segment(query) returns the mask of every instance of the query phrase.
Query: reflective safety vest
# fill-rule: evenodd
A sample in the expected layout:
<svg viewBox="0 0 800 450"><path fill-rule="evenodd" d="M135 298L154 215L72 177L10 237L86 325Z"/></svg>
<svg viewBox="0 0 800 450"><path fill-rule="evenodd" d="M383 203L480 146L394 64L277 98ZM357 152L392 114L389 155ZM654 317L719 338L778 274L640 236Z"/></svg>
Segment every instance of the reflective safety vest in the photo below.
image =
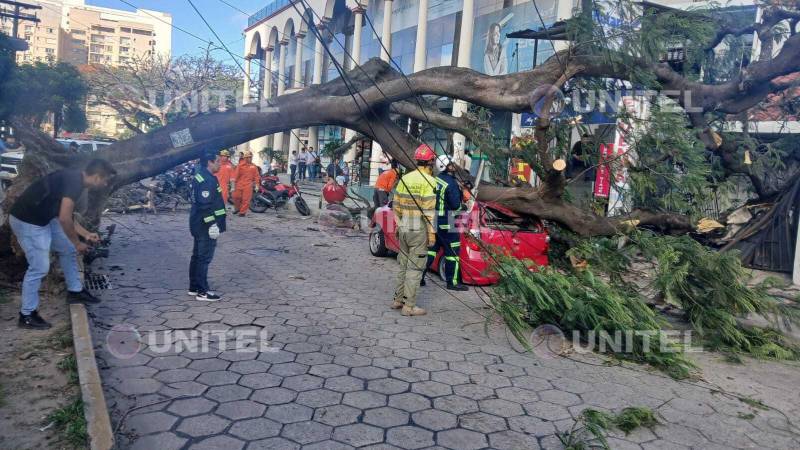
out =
<svg viewBox="0 0 800 450"><path fill-rule="evenodd" d="M397 220L398 228L402 231L418 231L427 229L428 233L434 233L436 198L436 191L437 183L436 179L421 169L418 169L403 176L397 185L394 196L393 209Z"/></svg>
<svg viewBox="0 0 800 450"><path fill-rule="evenodd" d="M190 228L192 235L198 235L208 232L208 228L213 224L217 224L220 232L226 231L226 213L225 204L222 198L221 191L217 178L213 175L204 167L199 167L196 171L193 181L192 198L192 204L190 214Z"/></svg>

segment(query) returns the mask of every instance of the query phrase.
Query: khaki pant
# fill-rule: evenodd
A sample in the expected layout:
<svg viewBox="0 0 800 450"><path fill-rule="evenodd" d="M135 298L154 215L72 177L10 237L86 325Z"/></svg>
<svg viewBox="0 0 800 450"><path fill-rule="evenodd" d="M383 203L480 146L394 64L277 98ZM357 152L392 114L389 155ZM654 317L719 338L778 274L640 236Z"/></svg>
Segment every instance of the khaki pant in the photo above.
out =
<svg viewBox="0 0 800 450"><path fill-rule="evenodd" d="M400 251L398 256L398 260L400 267L395 294L395 300L402 302L405 306L414 307L416 303L417 292L427 261L428 234L426 229L416 231L399 231L399 241Z"/></svg>

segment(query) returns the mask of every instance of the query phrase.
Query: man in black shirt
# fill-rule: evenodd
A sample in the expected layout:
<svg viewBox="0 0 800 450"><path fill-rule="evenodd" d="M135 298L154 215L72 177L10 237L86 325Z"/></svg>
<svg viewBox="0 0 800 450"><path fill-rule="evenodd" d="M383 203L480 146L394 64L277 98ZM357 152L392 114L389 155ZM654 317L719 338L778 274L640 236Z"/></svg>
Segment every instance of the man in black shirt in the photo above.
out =
<svg viewBox="0 0 800 450"><path fill-rule="evenodd" d="M60 264L65 276L68 292L67 299L69 303L99 303L98 299L82 288L76 256L87 251L88 245L80 240L80 237L91 243L99 241L99 236L86 230L73 220L74 209L85 188L95 190L105 189L116 172L109 162L101 159L92 159L83 171L67 169L56 171L38 180L27 188L10 209L9 223L20 245L24 251L28 264L22 287L22 303L19 321L19 327L35 329L48 329L51 325L38 315L39 297L38 293L42 279L49 273L51 248L59 255Z"/></svg>

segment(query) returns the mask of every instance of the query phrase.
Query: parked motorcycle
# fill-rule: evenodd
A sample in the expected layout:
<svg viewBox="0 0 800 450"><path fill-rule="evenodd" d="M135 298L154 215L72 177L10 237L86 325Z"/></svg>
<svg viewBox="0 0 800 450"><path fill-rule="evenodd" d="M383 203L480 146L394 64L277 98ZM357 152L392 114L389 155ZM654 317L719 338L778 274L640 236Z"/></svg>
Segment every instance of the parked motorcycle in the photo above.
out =
<svg viewBox="0 0 800 450"><path fill-rule="evenodd" d="M285 206L293 197L295 207L300 214L304 216L311 215L310 208L302 197L300 190L296 184L288 185L281 183L277 176L269 175L264 175L261 179L259 189L254 195L250 205L250 210L256 213L262 213L271 208L276 210Z"/></svg>

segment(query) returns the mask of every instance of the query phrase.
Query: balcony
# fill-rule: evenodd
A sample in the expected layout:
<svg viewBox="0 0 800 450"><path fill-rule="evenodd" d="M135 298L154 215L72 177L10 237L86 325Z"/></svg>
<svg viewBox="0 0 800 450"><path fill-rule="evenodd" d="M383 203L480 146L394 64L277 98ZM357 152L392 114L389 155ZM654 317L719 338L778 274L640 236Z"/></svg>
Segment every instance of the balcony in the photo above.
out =
<svg viewBox="0 0 800 450"><path fill-rule="evenodd" d="M291 0L274 0L268 4L268 5L257 12L248 18L248 28L263 20L270 17L279 11L291 4Z"/></svg>

